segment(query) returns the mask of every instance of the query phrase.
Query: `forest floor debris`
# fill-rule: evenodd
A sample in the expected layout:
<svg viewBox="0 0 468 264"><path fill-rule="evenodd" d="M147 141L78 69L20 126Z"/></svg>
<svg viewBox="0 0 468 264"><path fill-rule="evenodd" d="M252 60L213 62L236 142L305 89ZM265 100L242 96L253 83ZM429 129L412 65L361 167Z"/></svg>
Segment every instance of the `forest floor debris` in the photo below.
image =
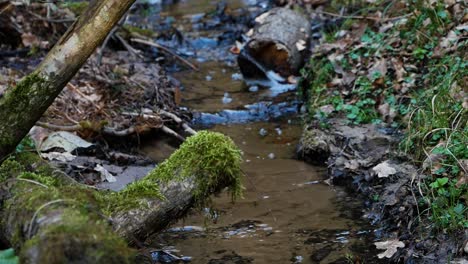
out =
<svg viewBox="0 0 468 264"><path fill-rule="evenodd" d="M468 139L467 135L468 109L466 88L468 67L466 49L468 35L466 5L463 1L413 2L409 1L395 1L391 3L380 1L365 5L359 2L340 10L312 12L312 16L328 16L340 19L341 25L326 33L320 45L314 47L310 64L303 69L302 91L308 111L308 122L298 154L308 160L320 157L328 163L330 178L334 183L348 186L350 190L362 194L368 201L367 217L380 226L384 232L381 240L396 242L381 256L395 261L431 263L467 258L463 248L468 241L468 209L466 205L468 191L467 180Z"/></svg>

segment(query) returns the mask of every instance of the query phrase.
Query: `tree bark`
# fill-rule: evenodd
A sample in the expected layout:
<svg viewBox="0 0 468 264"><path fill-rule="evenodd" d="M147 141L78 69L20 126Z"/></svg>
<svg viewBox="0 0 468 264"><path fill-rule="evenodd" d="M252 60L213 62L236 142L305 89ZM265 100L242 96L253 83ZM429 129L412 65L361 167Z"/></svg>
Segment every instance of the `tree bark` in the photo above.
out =
<svg viewBox="0 0 468 264"><path fill-rule="evenodd" d="M238 58L238 63L244 78L249 79L262 78L267 71L271 70L286 78L291 75L296 75L304 62L305 54L308 50L308 46L310 35L310 22L301 14L288 8L275 8L262 14L256 18L256 26L247 33L249 39L244 46Z"/></svg>
<svg viewBox="0 0 468 264"><path fill-rule="evenodd" d="M67 83L75 74L93 52L104 40L107 35L129 8L135 0L104 0L100 1L92 1L87 9L56 44L37 68L14 87L9 88L0 99L0 163L4 160L7 155L11 153L51 104Z"/></svg>

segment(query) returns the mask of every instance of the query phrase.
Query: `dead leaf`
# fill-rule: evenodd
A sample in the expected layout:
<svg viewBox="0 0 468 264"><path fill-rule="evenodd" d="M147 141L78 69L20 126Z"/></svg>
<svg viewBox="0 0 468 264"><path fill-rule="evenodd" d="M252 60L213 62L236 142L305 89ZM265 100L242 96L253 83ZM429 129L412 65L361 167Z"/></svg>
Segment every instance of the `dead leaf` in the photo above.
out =
<svg viewBox="0 0 468 264"><path fill-rule="evenodd" d="M22 41L22 42L25 47L31 47L35 46L37 47L39 46L41 41L34 35L30 33L25 33L21 35Z"/></svg>
<svg viewBox="0 0 468 264"><path fill-rule="evenodd" d="M441 48L446 48L450 47L450 46L458 41L459 37L454 30L453 30L449 32L446 37L442 38L442 39L439 44Z"/></svg>
<svg viewBox="0 0 468 264"><path fill-rule="evenodd" d="M378 106L378 111L381 115L385 122L389 123L393 122L393 120L396 116L396 112L394 108L390 107L391 106L387 103L385 103Z"/></svg>
<svg viewBox="0 0 468 264"><path fill-rule="evenodd" d="M98 163L94 169L95 171L100 172L102 181L106 180L108 182L116 182L117 180L110 172L101 165L99 164Z"/></svg>
<svg viewBox="0 0 468 264"><path fill-rule="evenodd" d="M391 167L387 160L381 163L372 168L375 174L376 173L379 178L386 178L391 175L395 174L397 172L395 168Z"/></svg>
<svg viewBox="0 0 468 264"><path fill-rule="evenodd" d="M348 160L350 161L345 162L344 167L352 171L357 171L355 170L359 169L360 165L358 161L354 159L352 160Z"/></svg>
<svg viewBox="0 0 468 264"><path fill-rule="evenodd" d="M387 71L386 61L383 57L382 59L375 61L373 66L368 70L368 74L367 77L372 80L374 79L375 75L377 72L380 73L380 77L384 77L386 75Z"/></svg>
<svg viewBox="0 0 468 264"><path fill-rule="evenodd" d="M67 152L71 152L78 148L82 148L84 149L89 148L94 145L86 141L72 133L64 131L58 131L60 132L55 132L48 135L47 139L44 140L39 149L44 152L50 150L54 148L61 148Z"/></svg>
<svg viewBox="0 0 468 264"><path fill-rule="evenodd" d="M389 240L381 242L375 242L374 244L377 248L378 249L382 249L386 250L382 253L378 254L378 257L379 259L384 258L390 258L397 252L398 248L404 248L405 246L405 244L397 239L392 239L394 240Z"/></svg>
<svg viewBox="0 0 468 264"><path fill-rule="evenodd" d="M305 49L306 49L306 41L305 41L301 39L302 40L299 40L296 44L296 48L299 50L297 51L301 51Z"/></svg>
<svg viewBox="0 0 468 264"><path fill-rule="evenodd" d="M407 73L405 69L404 68L402 60L398 58L392 58L391 60L393 68L395 71L395 73L397 78L397 82L403 82L405 77Z"/></svg>
<svg viewBox="0 0 468 264"><path fill-rule="evenodd" d="M264 23L265 19L269 16L269 12L265 12L267 13L264 13L255 18L255 22L260 23L260 24Z"/></svg>
<svg viewBox="0 0 468 264"><path fill-rule="evenodd" d="M75 159L76 157L76 156L68 152L50 152L48 153L41 153L40 156L44 158L53 161L51 160L55 160L63 162L69 162Z"/></svg>

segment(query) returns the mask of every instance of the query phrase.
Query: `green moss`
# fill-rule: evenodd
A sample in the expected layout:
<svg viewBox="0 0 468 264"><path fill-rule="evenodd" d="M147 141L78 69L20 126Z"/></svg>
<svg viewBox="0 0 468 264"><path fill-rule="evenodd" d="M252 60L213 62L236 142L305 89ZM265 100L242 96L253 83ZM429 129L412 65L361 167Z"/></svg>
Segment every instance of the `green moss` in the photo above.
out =
<svg viewBox="0 0 468 264"><path fill-rule="evenodd" d="M96 196L100 203L105 214L109 215L117 211L126 210L137 207L147 206L146 198L154 198L162 200L166 198L161 194L159 186L170 181L181 181L193 176L197 187L193 194L197 205L202 205L209 200L210 195L218 191L220 186L228 186L234 200L242 195L242 186L241 181L243 173L240 168L241 158L241 152L235 145L231 139L219 133L204 131L200 131L198 134L188 138L177 151L172 154L168 159L151 172L144 179L129 184L126 188L119 192L101 192Z"/></svg>
<svg viewBox="0 0 468 264"><path fill-rule="evenodd" d="M242 172L240 167L241 159L241 152L230 138L220 133L204 131L200 131L195 135L187 139L176 152L172 154L170 158L164 162L154 170L147 176L150 179L166 182L174 180L183 180L189 177L195 176L195 183L197 187L194 193L195 198L197 202L203 204L211 193L218 191L219 185L226 185L231 193L234 200L242 195Z"/></svg>
<svg viewBox="0 0 468 264"><path fill-rule="evenodd" d="M19 174L25 170L24 166L15 160L11 158L10 158L6 160L5 160L0 167L0 182L3 182L10 178L12 178L18 176Z"/></svg>
<svg viewBox="0 0 468 264"><path fill-rule="evenodd" d="M23 110L31 107L30 102L31 93L34 89L31 87L40 87L45 89L48 85L47 80L35 73L31 73L20 81L15 87L9 88L0 100L0 109L8 109L8 113L22 113ZM0 145L4 147L7 150L14 150L20 139L17 138L18 131L26 131L30 128L27 122L19 122L20 126L22 123L24 127L18 126L13 130L7 126L5 130L0 130ZM0 123L8 124L12 122L17 122L16 118L23 118L27 119L31 116L12 115L10 114L0 115Z"/></svg>
<svg viewBox="0 0 468 264"><path fill-rule="evenodd" d="M135 255L135 251L129 248L126 242L111 230L110 226L100 218L95 215L82 213L76 210L70 209L64 209L60 223L52 225L43 230L40 235L35 236L26 242L20 256L20 259L39 253L42 259L38 259L38 263L72 263L79 260L83 263L131 263ZM39 248L34 246L41 244L40 249L44 252L33 252Z"/></svg>
<svg viewBox="0 0 468 264"><path fill-rule="evenodd" d="M203 131L187 139L171 157L141 180L128 185L125 189L119 192L98 191L79 184L68 184L53 175L53 169L44 165L38 157L31 153L25 154L21 153L5 161L0 168L1 179L13 178L28 179L36 182L18 180L10 190L11 196L5 201L4 210L16 214L7 218L14 219L12 244L16 246L24 245L21 256L29 255L37 243L45 243L47 247L39 263L62 263L84 257L87 263L117 263L123 259L131 259L132 253L125 242L112 231L102 214L107 215L126 209L145 206L148 198L164 199L158 186L173 181L181 181L193 177L196 188L193 194L198 205L202 205L208 201L211 194L220 191L220 186L228 186L233 198L241 197L242 187L241 182L242 172L240 168L241 153L231 139L219 133ZM48 227L30 240L26 240L24 223L29 223L34 215L38 217L50 214L51 210L59 210L61 219ZM42 174L35 170L43 167Z"/></svg>
<svg viewBox="0 0 468 264"><path fill-rule="evenodd" d="M118 192L104 192L96 193L96 198L102 206L102 210L106 215L110 215L114 213L119 211L128 210L134 208L143 208L148 205L145 199L148 198L165 200L164 196L161 194L159 186L157 182L144 178L144 179L134 182L130 184L124 189Z"/></svg>
<svg viewBox="0 0 468 264"><path fill-rule="evenodd" d="M45 185L48 186L56 186L57 184L57 179L53 177L43 175L30 172L23 172L22 174L17 177L20 179L27 179L32 180Z"/></svg>

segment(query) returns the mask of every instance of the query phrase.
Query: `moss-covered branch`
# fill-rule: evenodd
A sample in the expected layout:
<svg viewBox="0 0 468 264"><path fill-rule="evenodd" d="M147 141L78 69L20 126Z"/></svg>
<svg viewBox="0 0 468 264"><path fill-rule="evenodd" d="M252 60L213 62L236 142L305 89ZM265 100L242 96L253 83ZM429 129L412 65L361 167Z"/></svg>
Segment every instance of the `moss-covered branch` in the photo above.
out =
<svg viewBox="0 0 468 264"><path fill-rule="evenodd" d="M125 189L119 192L101 191L71 182L63 175L56 172L33 154L24 153L8 160L0 167L0 178L2 182L0 196L2 204L0 229L4 240L16 248L20 248L20 257L23 263L66 263L73 261L84 263L122 263L133 262L134 251L126 245L136 239L144 239L163 228L184 215L191 206L208 202L210 195L228 187L235 198L241 195L241 179L242 173L240 169L241 153L230 139L218 133L202 131L188 139L170 158L141 180L128 185Z"/></svg>

